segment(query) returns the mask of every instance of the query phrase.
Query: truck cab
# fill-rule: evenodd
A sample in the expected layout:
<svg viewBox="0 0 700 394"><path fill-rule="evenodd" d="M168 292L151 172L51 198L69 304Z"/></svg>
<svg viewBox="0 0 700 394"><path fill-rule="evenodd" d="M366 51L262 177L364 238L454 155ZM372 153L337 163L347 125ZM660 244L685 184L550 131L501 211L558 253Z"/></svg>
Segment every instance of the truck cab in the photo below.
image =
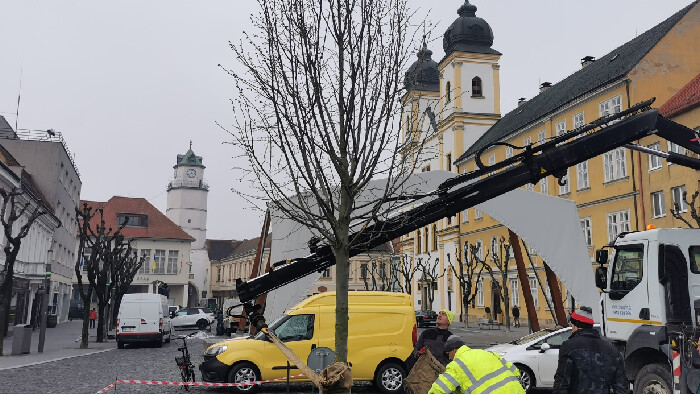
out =
<svg viewBox="0 0 700 394"><path fill-rule="evenodd" d="M616 343L624 355L626 372L629 379L635 382L635 394L638 386L660 385L672 392L671 366L673 358L673 333L684 327L696 326L691 309L695 300L700 300L700 229L653 229L645 231L621 234L614 243L611 253L597 251L596 260L602 266L596 270L596 283L602 291L601 302L604 335Z"/></svg>

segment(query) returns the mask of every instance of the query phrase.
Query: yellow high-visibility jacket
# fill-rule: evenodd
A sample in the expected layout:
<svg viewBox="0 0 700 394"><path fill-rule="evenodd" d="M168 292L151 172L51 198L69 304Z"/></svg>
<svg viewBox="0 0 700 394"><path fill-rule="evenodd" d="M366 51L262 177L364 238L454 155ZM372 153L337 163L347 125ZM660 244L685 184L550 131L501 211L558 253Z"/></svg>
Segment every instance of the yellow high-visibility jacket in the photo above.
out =
<svg viewBox="0 0 700 394"><path fill-rule="evenodd" d="M525 392L519 381L520 371L512 364L496 354L482 350L462 346L457 350L454 360L447 365L446 370L433 384L428 394L445 394L453 392L461 393L482 394L492 393L503 394L524 394Z"/></svg>

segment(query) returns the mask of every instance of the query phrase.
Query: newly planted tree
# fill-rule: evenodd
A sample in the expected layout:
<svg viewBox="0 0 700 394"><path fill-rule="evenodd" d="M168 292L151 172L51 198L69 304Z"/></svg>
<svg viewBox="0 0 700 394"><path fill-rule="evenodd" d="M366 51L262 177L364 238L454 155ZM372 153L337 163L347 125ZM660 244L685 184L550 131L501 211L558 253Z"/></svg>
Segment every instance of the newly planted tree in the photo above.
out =
<svg viewBox="0 0 700 394"><path fill-rule="evenodd" d="M485 267L477 258L478 252L478 246L465 243L463 256L458 255L454 264L450 259L448 254L448 264L459 284L462 296L463 316L462 316L465 326L468 327L469 309L469 305L474 302L477 295L476 289L476 285L480 280ZM468 252L471 246L471 253Z"/></svg>

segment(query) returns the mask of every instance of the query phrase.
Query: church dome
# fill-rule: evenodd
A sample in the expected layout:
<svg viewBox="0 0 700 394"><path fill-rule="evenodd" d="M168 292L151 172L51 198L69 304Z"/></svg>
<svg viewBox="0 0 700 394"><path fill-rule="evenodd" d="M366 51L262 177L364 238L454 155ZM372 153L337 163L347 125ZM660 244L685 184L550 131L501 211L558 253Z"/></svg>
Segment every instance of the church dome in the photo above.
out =
<svg viewBox="0 0 700 394"><path fill-rule="evenodd" d="M469 3L469 0L465 0L465 2L457 11L459 16L446 31L443 37L443 48L447 56L456 51L474 53L501 54L491 48L494 38L492 29L485 20L476 16L477 7Z"/></svg>
<svg viewBox="0 0 700 394"><path fill-rule="evenodd" d="M426 44L424 41L422 49L417 54L418 60L411 65L409 69L405 74L404 85L405 89L409 91L414 90L439 92L439 87L440 81L439 76L438 65L431 57L433 52L428 49Z"/></svg>

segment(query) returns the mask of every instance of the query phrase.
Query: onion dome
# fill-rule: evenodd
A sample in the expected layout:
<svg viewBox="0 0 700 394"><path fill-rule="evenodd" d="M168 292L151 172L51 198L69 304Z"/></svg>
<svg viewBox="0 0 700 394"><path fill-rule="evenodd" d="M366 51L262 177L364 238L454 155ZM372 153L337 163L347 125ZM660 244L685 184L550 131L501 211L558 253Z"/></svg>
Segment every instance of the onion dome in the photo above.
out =
<svg viewBox="0 0 700 394"><path fill-rule="evenodd" d="M428 49L425 40L423 46L417 54L418 60L412 64L408 71L405 73L404 86L407 91L415 90L424 91L430 91L439 92L439 88L440 80L439 76L438 65L431 57L433 52Z"/></svg>
<svg viewBox="0 0 700 394"><path fill-rule="evenodd" d="M499 52L492 49L494 36L491 28L485 20L476 16L477 7L465 0L464 4L458 9L459 16L446 31L443 37L443 48L447 57L454 51L464 52L492 54L500 54Z"/></svg>

